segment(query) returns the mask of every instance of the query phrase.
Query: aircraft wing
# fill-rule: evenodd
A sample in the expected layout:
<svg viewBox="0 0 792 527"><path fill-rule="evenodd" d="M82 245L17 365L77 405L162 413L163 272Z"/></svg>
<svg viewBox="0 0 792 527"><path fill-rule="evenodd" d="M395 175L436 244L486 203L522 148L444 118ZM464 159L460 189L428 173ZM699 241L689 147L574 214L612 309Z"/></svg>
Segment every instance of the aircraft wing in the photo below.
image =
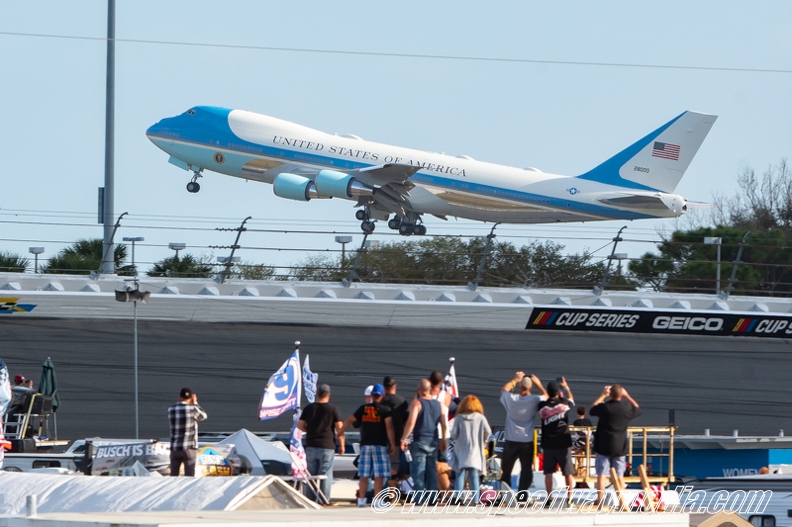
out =
<svg viewBox="0 0 792 527"><path fill-rule="evenodd" d="M409 178L422 168L420 166L392 163L381 165L373 166L360 169L353 171L362 182L367 183L366 179L371 178L376 182L401 183L407 182Z"/></svg>
<svg viewBox="0 0 792 527"><path fill-rule="evenodd" d="M416 185L408 179L422 168L417 166L393 163L381 165L367 167L347 172L360 182L375 188L374 193L371 197L373 208L388 212L393 212L404 217L407 210L411 208L409 202L410 192Z"/></svg>
<svg viewBox="0 0 792 527"><path fill-rule="evenodd" d="M403 164L391 163L350 170L333 169L353 176L359 182L374 189L372 195L359 198L358 206L366 204L372 205L373 209L405 216L407 210L412 210L409 201L410 192L416 185L408 179L422 167ZM290 173L298 175L314 180L321 169L320 167L298 163L275 163L254 161L249 163L241 170L246 178L264 182L271 184L279 173Z"/></svg>

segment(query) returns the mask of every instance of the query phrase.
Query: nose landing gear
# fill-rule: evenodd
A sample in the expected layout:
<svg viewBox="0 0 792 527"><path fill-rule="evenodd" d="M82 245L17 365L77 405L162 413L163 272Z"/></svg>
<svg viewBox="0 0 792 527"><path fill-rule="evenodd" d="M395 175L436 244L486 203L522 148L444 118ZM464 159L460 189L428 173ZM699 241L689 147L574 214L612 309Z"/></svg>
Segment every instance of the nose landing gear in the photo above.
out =
<svg viewBox="0 0 792 527"><path fill-rule="evenodd" d="M200 184L196 180L202 177L201 173L202 169L194 172L194 175L190 183L187 184L186 188L189 193L196 193L200 191Z"/></svg>

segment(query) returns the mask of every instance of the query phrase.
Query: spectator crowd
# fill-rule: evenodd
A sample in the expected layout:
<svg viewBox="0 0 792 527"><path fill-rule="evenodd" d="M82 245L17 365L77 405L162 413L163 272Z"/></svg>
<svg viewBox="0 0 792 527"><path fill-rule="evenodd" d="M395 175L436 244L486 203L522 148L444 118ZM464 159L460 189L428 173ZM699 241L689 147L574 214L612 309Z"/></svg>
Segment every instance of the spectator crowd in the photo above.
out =
<svg viewBox="0 0 792 527"><path fill-rule="evenodd" d="M432 490L467 490L466 496L477 502L482 498L480 492L482 482L512 491L514 470L518 460L521 466L514 490L518 499L529 499L528 490L533 483L535 452L540 451L545 490L553 491L553 475L560 471L567 489L564 505L572 506L577 468L573 454L591 444L595 457L598 497L602 501L606 480L614 468L622 488L628 447L627 429L630 421L642 414L638 404L621 384L608 385L591 405L588 415L598 419L595 431L584 407L576 405L572 389L563 376L545 384L536 376L518 372L501 387L500 402L506 411L499 470L493 462L496 440L479 397L469 394L461 398L455 397L450 377L436 371L419 381L409 400L397 393L398 386L395 377L386 376L382 383L365 387L363 404L345 419L330 401L331 387L321 383L317 389L317 399L303 410L297 426L305 433L306 458L311 475L323 476L317 492L310 492L311 497L321 503L329 503L335 453L346 453L346 432L352 428L360 429L359 455L356 461L358 475L357 506L363 507L386 486L398 487L404 492ZM429 493L415 492L416 500L424 499ZM571 430L570 426L587 428Z"/></svg>

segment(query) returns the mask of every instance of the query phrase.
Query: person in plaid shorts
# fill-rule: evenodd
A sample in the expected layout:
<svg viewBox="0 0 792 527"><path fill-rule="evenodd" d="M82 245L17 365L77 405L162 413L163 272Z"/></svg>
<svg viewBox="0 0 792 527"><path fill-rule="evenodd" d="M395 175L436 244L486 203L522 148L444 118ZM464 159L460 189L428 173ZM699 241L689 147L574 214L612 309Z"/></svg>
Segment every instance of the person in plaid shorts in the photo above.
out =
<svg viewBox="0 0 792 527"><path fill-rule="evenodd" d="M365 507L369 478L374 477L373 491L375 496L382 490L384 478L390 477L391 471L390 456L396 452L396 447L394 431L390 408L381 404L382 399L385 392L383 385L375 384L371 392L372 402L362 405L345 422L341 430L341 434L355 422L360 422L360 456L358 470L359 478L358 507Z"/></svg>

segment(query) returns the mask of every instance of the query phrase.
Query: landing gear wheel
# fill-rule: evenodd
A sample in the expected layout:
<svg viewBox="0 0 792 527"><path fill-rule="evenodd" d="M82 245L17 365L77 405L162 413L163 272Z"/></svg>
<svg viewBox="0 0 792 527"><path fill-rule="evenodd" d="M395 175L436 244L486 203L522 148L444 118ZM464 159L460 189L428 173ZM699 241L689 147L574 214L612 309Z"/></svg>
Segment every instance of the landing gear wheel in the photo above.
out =
<svg viewBox="0 0 792 527"><path fill-rule="evenodd" d="M361 230L362 230L364 234L371 234L375 230L375 226L374 222L368 220L361 223Z"/></svg>
<svg viewBox="0 0 792 527"><path fill-rule="evenodd" d="M423 224L419 224L414 227L414 234L421 236L425 235L427 233L427 229Z"/></svg>
<svg viewBox="0 0 792 527"><path fill-rule="evenodd" d="M363 221L367 221L368 219L368 215L365 210L361 209L356 211L355 215L356 219Z"/></svg>
<svg viewBox="0 0 792 527"><path fill-rule="evenodd" d="M401 224L401 219L398 217L394 217L388 221L388 228L392 230L399 230L399 228Z"/></svg>
<svg viewBox="0 0 792 527"><path fill-rule="evenodd" d="M406 223L402 223L399 227L399 233L404 236L409 236L413 234L414 230L414 225L412 224Z"/></svg>
<svg viewBox="0 0 792 527"><path fill-rule="evenodd" d="M200 191L200 184L194 181L189 182L186 187L188 192L192 193L196 193Z"/></svg>

